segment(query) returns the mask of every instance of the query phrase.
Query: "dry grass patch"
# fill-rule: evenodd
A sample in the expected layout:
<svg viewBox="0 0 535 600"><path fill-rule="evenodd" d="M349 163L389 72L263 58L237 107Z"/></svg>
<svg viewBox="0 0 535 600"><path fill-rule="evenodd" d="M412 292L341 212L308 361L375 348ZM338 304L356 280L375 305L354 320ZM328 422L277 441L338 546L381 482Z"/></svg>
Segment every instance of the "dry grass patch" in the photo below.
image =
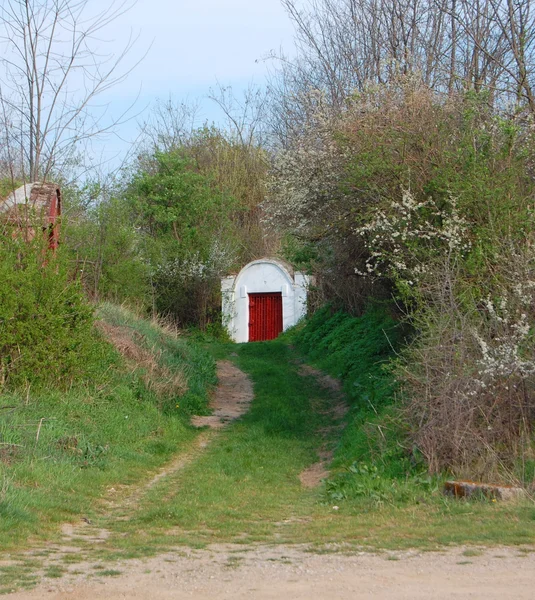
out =
<svg viewBox="0 0 535 600"><path fill-rule="evenodd" d="M183 395L188 389L186 376L182 370L177 370L173 372L161 363L162 350L154 348L149 349L144 347L145 339L142 334L127 326L113 325L98 319L95 324L97 328L125 359L132 370L139 370L142 374L142 378L145 386L160 398L172 395ZM168 328L164 328L165 335L169 335ZM172 336L177 336L175 331Z"/></svg>

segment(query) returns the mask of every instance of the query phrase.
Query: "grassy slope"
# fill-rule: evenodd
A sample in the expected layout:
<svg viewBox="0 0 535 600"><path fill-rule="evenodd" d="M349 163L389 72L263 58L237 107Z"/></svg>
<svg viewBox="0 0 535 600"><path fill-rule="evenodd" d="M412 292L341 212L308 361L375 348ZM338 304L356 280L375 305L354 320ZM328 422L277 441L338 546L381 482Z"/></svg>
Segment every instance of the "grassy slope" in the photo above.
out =
<svg viewBox="0 0 535 600"><path fill-rule="evenodd" d="M170 373L184 372L188 383L188 392L180 398L172 394L160 399L145 386L142 372L125 365L120 356L106 343L97 344L94 349L101 354L97 359L100 369L91 381L85 381L66 392L50 390L0 396L0 450L3 454L0 463L0 548L9 549L25 543L31 538L48 538L54 535L60 522L72 520L81 515L91 515L105 487L135 482L187 445L197 434L188 424L188 411L205 409L207 401L207 390L215 381L214 361L206 352L182 339L173 337L160 328L139 319L127 311L109 305L101 308L98 316L109 323L130 328L137 333L138 342L153 352Z"/></svg>
<svg viewBox="0 0 535 600"><path fill-rule="evenodd" d="M389 500L393 484L396 489L396 500L401 498L403 489L411 500L410 481L417 483L413 495L420 496L422 486L435 487L439 483L424 475L426 465L407 442L402 422L396 414L397 386L394 378L388 369L389 361L404 341L407 331L380 307L372 308L364 315L358 318L323 307L305 325L291 334L291 339L308 361L338 379L342 382L350 410L347 417L347 425L339 441L332 467L335 474L329 481L328 488L333 501L364 496L377 500Z"/></svg>

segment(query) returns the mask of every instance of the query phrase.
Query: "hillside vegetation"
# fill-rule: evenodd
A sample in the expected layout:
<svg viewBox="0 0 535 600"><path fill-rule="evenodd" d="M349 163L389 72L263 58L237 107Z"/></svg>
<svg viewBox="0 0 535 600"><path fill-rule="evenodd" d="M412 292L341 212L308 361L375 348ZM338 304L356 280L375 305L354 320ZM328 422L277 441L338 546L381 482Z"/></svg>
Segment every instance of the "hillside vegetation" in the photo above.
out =
<svg viewBox="0 0 535 600"><path fill-rule="evenodd" d="M81 268L81 283L90 297L135 303L143 311L164 314L180 326L194 326L222 336L219 278L253 258L273 253L314 276L316 283L310 294L309 312L328 304L358 318L372 301L381 303L413 333L410 344L399 350L393 375L408 445L433 474L448 470L459 475L474 478L528 481L533 462L532 436L535 420L533 324L535 300L533 240L533 142L528 122L499 108L485 89L461 89L446 95L413 75L396 74L383 84L365 85L345 97L343 105L331 99L327 90L304 86L294 95L295 121L277 143L267 144L241 130L222 131L204 128L172 135L163 117L157 124L159 135L151 138L124 178L109 189L93 186L73 191L69 199L74 218L66 231L65 250L70 262ZM98 204L87 199L89 193L101 198Z"/></svg>
<svg viewBox="0 0 535 600"><path fill-rule="evenodd" d="M69 145L72 123L93 123L85 105L58 113L58 139L38 125L57 121L41 118L47 95L24 103L1 98L0 193L4 195L31 175L60 183L63 193L60 251L54 255L45 250L46 225L29 245L22 242L24 224L0 221L0 489L1 531L15 530L9 544L85 509L104 487L144 474L194 437L186 415L207 411L207 389L214 384L214 363L208 352L228 356L228 336L222 324L220 278L257 258L274 255L312 276L307 321L289 335L304 357L342 381L350 406L345 431L338 430L328 499L349 500L374 493L378 501L416 501L418 485L429 492L445 475L522 485L531 491L535 484L535 39L535 15L528 0L477 4L428 2L382 3L353 0L281 0L295 26L296 58L272 57L277 64L265 89L248 89L240 101L224 86L211 93L229 123L196 127L194 109L171 99L154 107L120 172L105 176L83 166L78 137ZM291 407L281 388L260 417L255 405L249 418L276 432L289 428L306 438L305 414L311 406L297 393L298 405ZM53 107L72 67L46 18L29 48L53 55L67 68L60 83L30 70L28 82L42 80ZM267 374L291 358L280 342L235 351L255 376L254 353L278 353ZM19 50L38 21L26 10L4 17L3 25L21 33ZM305 464L314 450L302 442L286 447ZM12 83L28 71L7 60L5 74ZM66 1L58 28L70 32L71 0ZM101 54L95 54L96 82L101 81Z"/></svg>
<svg viewBox="0 0 535 600"><path fill-rule="evenodd" d="M89 331L91 354L85 358L90 364L78 362L76 377L67 388L49 386L6 387L0 397L0 546L5 549L27 543L29 539L58 536L58 524L89 515L107 488L113 487L117 489L140 480L175 454L186 448L196 434L189 424L189 414L206 412L209 391L215 382L215 363L207 353L173 329L141 319L124 308L103 304L95 314L97 331ZM43 361L39 368L47 368Z"/></svg>

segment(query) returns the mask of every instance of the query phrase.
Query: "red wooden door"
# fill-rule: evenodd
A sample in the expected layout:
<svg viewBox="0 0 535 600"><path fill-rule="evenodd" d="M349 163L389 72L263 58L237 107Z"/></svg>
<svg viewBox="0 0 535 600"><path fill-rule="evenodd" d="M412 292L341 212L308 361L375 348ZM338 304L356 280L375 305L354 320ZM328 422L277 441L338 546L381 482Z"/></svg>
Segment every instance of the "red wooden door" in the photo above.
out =
<svg viewBox="0 0 535 600"><path fill-rule="evenodd" d="M282 292L274 293L253 293L249 294L249 341L262 341L274 339L282 332L283 323L282 316Z"/></svg>

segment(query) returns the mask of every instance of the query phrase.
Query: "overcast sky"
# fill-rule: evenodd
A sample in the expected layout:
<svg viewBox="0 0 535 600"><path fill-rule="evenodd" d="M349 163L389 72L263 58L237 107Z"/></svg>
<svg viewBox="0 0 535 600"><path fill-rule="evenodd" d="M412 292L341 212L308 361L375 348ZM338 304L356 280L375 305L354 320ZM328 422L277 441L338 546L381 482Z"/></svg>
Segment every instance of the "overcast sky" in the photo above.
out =
<svg viewBox="0 0 535 600"><path fill-rule="evenodd" d="M278 52L282 47L287 54L293 54L292 25L279 0L138 0L137 4L117 21L107 36L112 35L116 48L126 42L131 32L139 38L129 58L132 62L148 49L147 55L123 84L111 91L106 99L115 113L130 102L140 90L137 112L159 99L166 100L170 95L178 101L203 99L211 87L219 83L226 86L230 85L237 93L252 82L261 86L265 80L268 65L264 58L272 51ZM203 100L199 114L199 126L206 120L217 121L218 113L212 102ZM121 129L121 136L126 139L132 139L135 129L132 123ZM123 147L119 141L111 140L106 150L108 154ZM99 4L105 5L105 0L96 0L95 7Z"/></svg>

